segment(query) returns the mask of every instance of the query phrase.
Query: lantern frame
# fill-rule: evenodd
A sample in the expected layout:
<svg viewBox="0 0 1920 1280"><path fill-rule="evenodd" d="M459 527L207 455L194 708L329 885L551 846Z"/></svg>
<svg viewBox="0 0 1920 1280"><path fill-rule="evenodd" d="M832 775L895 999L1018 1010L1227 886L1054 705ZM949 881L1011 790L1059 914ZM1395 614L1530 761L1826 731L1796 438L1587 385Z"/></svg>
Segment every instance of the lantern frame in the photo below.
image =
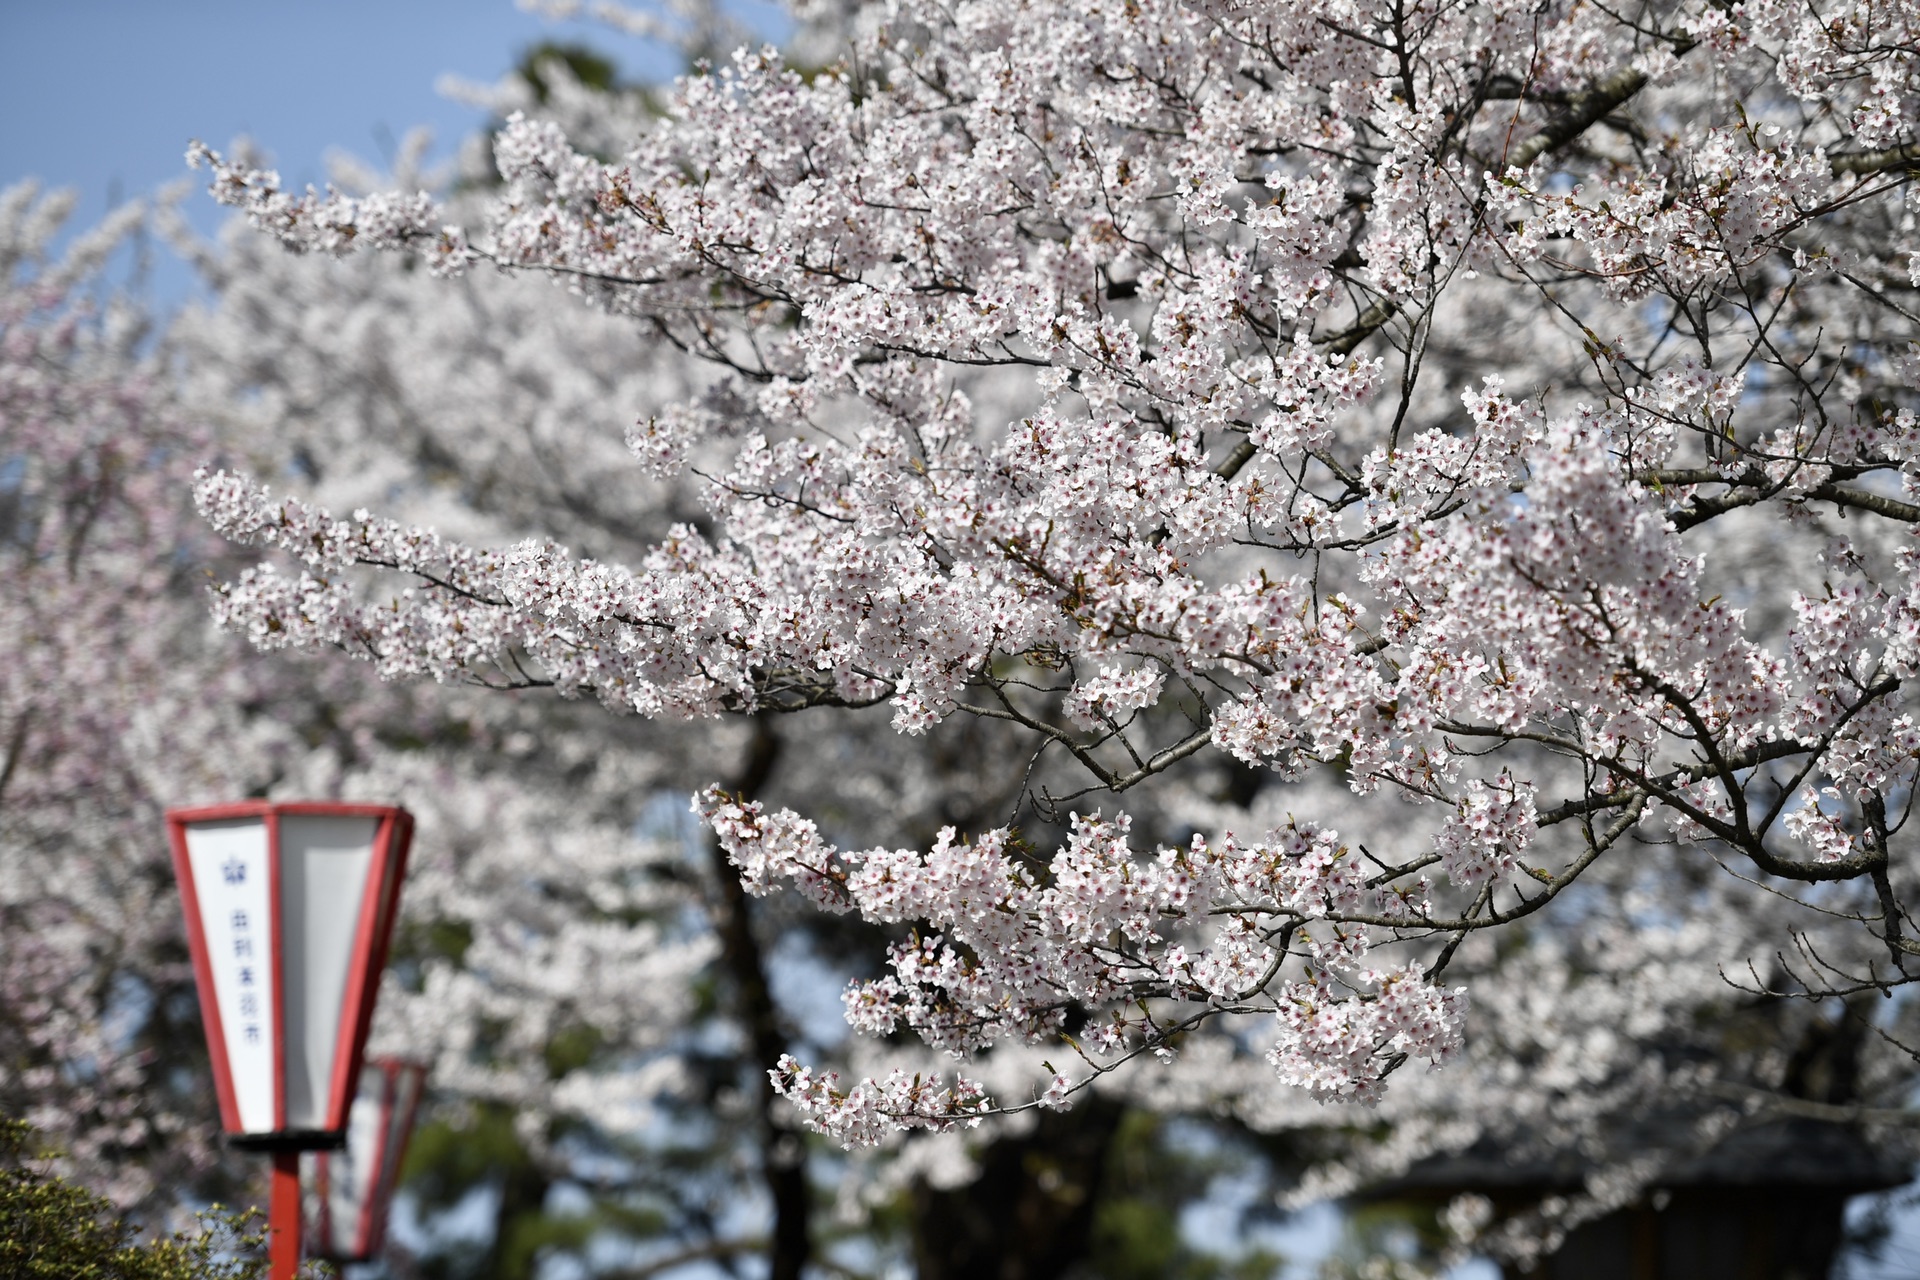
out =
<svg viewBox="0 0 1920 1280"><path fill-rule="evenodd" d="M385 966L414 824L408 811L392 806L322 802L274 802L259 800L171 810L165 814L176 878L182 895L189 945L223 1125L231 1145L270 1152L333 1148L344 1144L347 1118L355 1094L380 975ZM357 906L324 1101L316 1127L288 1128L288 1027L281 833L282 819L300 817L373 819L375 826L365 878ZM243 1120L201 907L187 836L189 827L248 818L263 822L266 845L269 992L272 1009L272 1129L247 1129Z"/></svg>

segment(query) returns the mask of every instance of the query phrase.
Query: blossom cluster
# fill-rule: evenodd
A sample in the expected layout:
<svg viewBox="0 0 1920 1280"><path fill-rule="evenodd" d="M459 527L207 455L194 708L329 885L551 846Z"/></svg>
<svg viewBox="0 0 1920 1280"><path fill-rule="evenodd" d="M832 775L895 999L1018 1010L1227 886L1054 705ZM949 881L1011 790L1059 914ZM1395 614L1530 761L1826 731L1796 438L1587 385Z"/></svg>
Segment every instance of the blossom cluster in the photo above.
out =
<svg viewBox="0 0 1920 1280"><path fill-rule="evenodd" d="M873 923L915 922L915 935L891 948L889 976L852 985L844 997L850 1024L882 1036L904 1025L930 1046L968 1056L1006 1037L1037 1043L1062 1030L1070 1009L1099 1011L1078 1039L1089 1065L1147 1048L1166 1053L1174 1032L1191 1019L1178 1006L1274 1014L1280 1031L1270 1057L1285 1080L1326 1098L1370 1098L1392 1063L1411 1056L1441 1063L1458 1047L1465 993L1434 986L1417 963L1371 964L1372 931L1357 926L1312 927L1327 919L1366 913L1414 924L1429 908L1424 898L1372 884L1360 857L1330 831L1294 823L1253 844L1202 840L1140 860L1130 846L1128 819L1075 818L1071 837L1043 870L1029 868L1015 836L1002 828L963 843L949 827L924 855L910 850L840 850L824 842L811 820L710 791L701 799L707 819L751 892L766 894L785 880L825 911L855 911ZM894 1082L864 1082L814 1118L849 1141L873 1132L880 1116L925 1125L938 1120ZM1305 977L1269 989L1295 936L1311 961ZM818 1090L819 1080L787 1070L774 1077L784 1092ZM1154 1014L1148 1000L1171 1001L1170 1013Z"/></svg>

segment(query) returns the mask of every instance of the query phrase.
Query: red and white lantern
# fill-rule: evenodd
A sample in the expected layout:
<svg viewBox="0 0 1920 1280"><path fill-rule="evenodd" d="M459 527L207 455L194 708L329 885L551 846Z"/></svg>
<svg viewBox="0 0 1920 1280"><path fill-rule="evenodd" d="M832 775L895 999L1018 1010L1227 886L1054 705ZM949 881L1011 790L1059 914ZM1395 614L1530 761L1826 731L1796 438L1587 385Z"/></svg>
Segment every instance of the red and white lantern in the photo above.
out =
<svg viewBox="0 0 1920 1280"><path fill-rule="evenodd" d="M344 804L246 802L166 814L224 1127L240 1146L304 1149L337 1146L343 1138L397 904L413 819L403 809Z"/></svg>
<svg viewBox="0 0 1920 1280"><path fill-rule="evenodd" d="M223 1124L232 1142L273 1152L271 1274L277 1280L293 1277L300 1255L299 1150L339 1147L345 1137L380 977L394 920L413 823L404 809L378 806L258 801L168 812L166 817Z"/></svg>
<svg viewBox="0 0 1920 1280"><path fill-rule="evenodd" d="M339 1263L374 1261L383 1244L391 1202L423 1089L426 1067L423 1063L397 1058L370 1059L349 1116L346 1145L343 1150L314 1152L304 1157L304 1184L308 1191L307 1254Z"/></svg>

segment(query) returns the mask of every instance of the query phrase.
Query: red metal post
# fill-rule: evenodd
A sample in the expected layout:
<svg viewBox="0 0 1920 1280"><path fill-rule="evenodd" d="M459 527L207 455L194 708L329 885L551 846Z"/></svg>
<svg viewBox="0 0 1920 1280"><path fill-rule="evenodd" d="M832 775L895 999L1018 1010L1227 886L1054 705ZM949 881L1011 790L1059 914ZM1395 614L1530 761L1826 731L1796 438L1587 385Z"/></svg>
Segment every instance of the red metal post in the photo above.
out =
<svg viewBox="0 0 1920 1280"><path fill-rule="evenodd" d="M274 1151L269 1215L271 1280L293 1280L300 1266L301 1241L300 1156L298 1151Z"/></svg>

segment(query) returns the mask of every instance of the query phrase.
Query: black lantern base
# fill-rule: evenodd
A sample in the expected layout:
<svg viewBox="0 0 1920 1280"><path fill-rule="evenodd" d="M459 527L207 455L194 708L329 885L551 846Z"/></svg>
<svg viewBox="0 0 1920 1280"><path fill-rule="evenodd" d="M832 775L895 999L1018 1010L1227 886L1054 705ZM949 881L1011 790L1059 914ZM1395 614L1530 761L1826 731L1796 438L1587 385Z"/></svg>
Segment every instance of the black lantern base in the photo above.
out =
<svg viewBox="0 0 1920 1280"><path fill-rule="evenodd" d="M269 1133L227 1135L227 1143L235 1149L270 1153L275 1152L343 1149L347 1143L345 1131L309 1130L292 1130Z"/></svg>

